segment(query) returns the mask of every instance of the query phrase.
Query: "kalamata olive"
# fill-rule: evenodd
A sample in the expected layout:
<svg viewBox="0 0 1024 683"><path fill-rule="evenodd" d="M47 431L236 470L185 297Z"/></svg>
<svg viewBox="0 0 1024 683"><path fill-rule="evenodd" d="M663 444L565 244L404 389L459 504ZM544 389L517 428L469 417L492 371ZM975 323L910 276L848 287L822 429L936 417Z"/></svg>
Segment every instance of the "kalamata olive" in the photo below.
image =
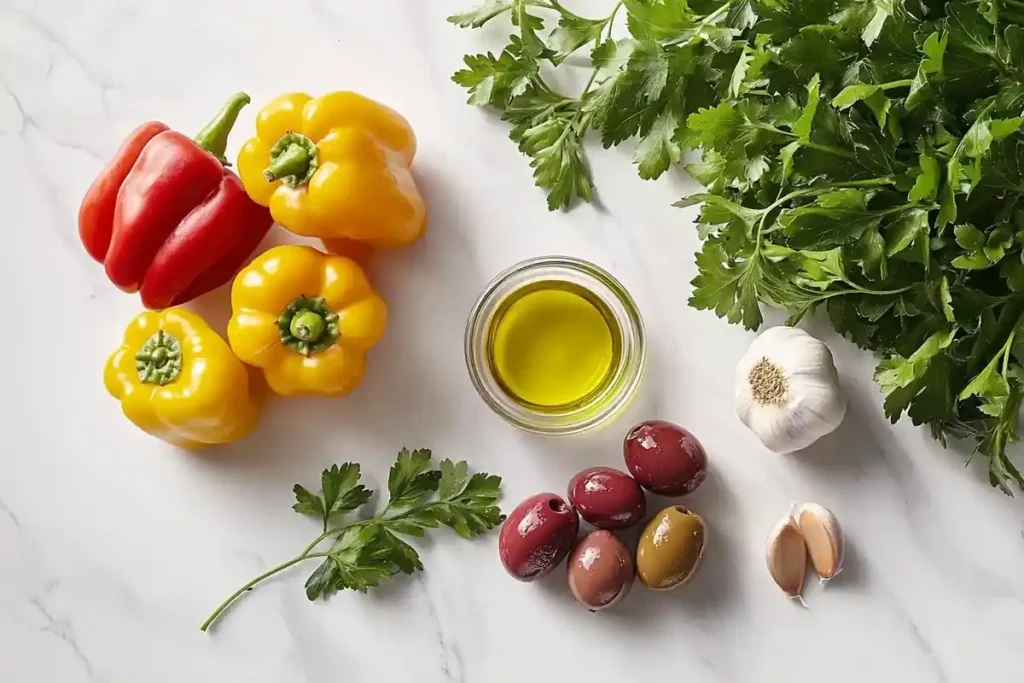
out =
<svg viewBox="0 0 1024 683"><path fill-rule="evenodd" d="M643 487L657 494L668 496L680 496L691 492L696 489L706 476L707 456L702 446L695 436L683 428L666 421L655 420L641 423L629 431L624 441L624 458L630 473Z"/></svg>
<svg viewBox="0 0 1024 683"><path fill-rule="evenodd" d="M593 611L611 607L627 594L632 584L634 575L634 564L630 553L624 543L607 530L596 530L588 534L574 549L569 557L567 577L570 590L578 601Z"/></svg>
<svg viewBox="0 0 1024 683"><path fill-rule="evenodd" d="M705 547L705 524L700 516L681 506L673 506L660 511L646 526L639 539L636 562L638 576L645 586L658 590L670 589L683 584L697 572Z"/></svg>
<svg viewBox="0 0 1024 683"><path fill-rule="evenodd" d="M500 558L507 571L520 581L532 581L548 574L565 558L575 542L579 525L577 514L561 497L553 493L541 493L528 498L513 510L501 527L498 542Z"/></svg>
<svg viewBox="0 0 1024 683"><path fill-rule="evenodd" d="M569 484L568 493L569 501L586 521L601 529L621 529L634 525L642 519L646 512L646 500L642 489L638 482L627 474L611 467L594 467L582 471L573 477Z"/></svg>

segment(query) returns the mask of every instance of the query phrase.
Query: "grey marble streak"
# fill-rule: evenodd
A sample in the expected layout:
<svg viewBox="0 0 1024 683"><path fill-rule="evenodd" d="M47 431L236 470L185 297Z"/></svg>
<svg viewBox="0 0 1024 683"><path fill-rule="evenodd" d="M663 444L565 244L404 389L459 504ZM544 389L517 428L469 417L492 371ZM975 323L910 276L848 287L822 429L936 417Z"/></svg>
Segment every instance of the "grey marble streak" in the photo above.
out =
<svg viewBox="0 0 1024 683"><path fill-rule="evenodd" d="M8 519L16 528L20 528L20 521L17 515L0 499L0 509Z"/></svg>
<svg viewBox="0 0 1024 683"><path fill-rule="evenodd" d="M76 640L74 628L69 620L62 618L57 618L52 615L45 603L46 593L29 598L29 602L42 618L43 624L39 627L42 632L51 634L67 645L81 664L89 681L98 680L88 659ZM55 587L57 583L52 583L49 588Z"/></svg>
<svg viewBox="0 0 1024 683"><path fill-rule="evenodd" d="M448 631L439 614L437 604L426 579L417 575L416 580L420 593L423 597L423 603L426 614L433 623L435 628L438 649L440 655L438 664L445 681L449 683L466 683L466 679L461 649L456 638Z"/></svg>

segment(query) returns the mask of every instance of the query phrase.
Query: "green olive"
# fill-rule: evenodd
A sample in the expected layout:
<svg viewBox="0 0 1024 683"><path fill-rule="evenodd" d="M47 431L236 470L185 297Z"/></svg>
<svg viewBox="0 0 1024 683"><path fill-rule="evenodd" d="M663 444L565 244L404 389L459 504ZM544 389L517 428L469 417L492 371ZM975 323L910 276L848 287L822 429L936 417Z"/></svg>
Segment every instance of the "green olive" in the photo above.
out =
<svg viewBox="0 0 1024 683"><path fill-rule="evenodd" d="M666 508L653 517L644 530L639 540L636 559L637 573L642 583L649 588L657 590L666 590L683 584L696 573L703 555L705 545L706 529L702 517L679 505Z"/></svg>

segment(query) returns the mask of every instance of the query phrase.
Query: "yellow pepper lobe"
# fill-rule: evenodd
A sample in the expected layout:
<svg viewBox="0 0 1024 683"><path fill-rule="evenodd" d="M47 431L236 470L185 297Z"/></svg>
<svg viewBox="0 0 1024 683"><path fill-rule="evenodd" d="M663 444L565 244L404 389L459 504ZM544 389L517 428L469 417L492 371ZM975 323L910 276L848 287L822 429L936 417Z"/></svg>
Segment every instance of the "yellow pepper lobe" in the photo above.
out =
<svg viewBox="0 0 1024 683"><path fill-rule="evenodd" d="M379 341L387 324L387 307L371 286L359 265L345 257L328 255L310 247L282 244L263 253L237 275L232 288L232 316L228 326L228 338L232 349L241 361L261 368L269 388L281 395L315 394L340 395L352 391L362 381L366 351Z"/></svg>
<svg viewBox="0 0 1024 683"><path fill-rule="evenodd" d="M275 220L292 233L329 240L352 240L379 248L399 247L418 239L426 227L426 209L410 168L417 148L414 133L405 118L382 104L351 92L335 92L316 99L301 93L289 93L271 101L257 116L256 136L244 144L238 159L239 176L247 193L255 202L268 207Z"/></svg>
<svg viewBox="0 0 1024 683"><path fill-rule="evenodd" d="M609 373L614 357L613 338L608 322L595 305L578 293L566 289L550 288L529 292L510 305L493 327L493 363L496 376L513 397L530 404L547 407L565 406L581 400L600 386Z"/></svg>
<svg viewBox="0 0 1024 683"><path fill-rule="evenodd" d="M257 423L261 397L254 391L246 368L231 352L224 340L197 315L184 309L172 308L161 312L146 312L136 317L126 330L122 344L111 356L104 373L104 383L109 393L120 401L124 415L143 431L182 448L197 448L212 444L233 442L247 435Z"/></svg>

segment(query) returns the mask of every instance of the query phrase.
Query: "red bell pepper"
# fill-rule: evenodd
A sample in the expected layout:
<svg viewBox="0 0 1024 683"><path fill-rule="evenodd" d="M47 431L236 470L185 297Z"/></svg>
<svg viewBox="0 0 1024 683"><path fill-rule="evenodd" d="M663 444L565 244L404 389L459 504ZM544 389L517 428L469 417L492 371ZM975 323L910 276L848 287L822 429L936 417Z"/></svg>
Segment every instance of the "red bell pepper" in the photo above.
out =
<svg viewBox="0 0 1024 683"><path fill-rule="evenodd" d="M269 210L249 199L238 177L228 169L224 154L228 135L242 107L250 101L247 95L240 93L232 97L213 121L193 140L159 122L147 122L130 134L109 164L94 181L83 200L79 214L79 235L90 256L104 264L108 279L125 292L140 292L143 305L154 310L182 304L227 282L235 274L268 231L273 222Z"/></svg>

